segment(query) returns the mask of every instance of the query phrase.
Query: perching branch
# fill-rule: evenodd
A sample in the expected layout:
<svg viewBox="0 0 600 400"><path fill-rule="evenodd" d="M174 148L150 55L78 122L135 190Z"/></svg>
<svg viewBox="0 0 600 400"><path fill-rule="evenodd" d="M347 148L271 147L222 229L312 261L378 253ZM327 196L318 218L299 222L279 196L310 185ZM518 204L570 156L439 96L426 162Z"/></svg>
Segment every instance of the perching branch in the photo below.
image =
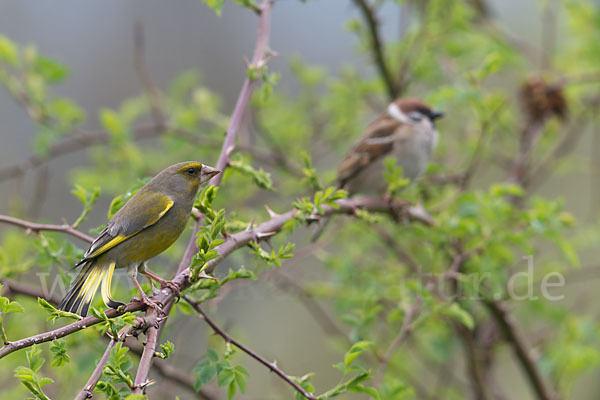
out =
<svg viewBox="0 0 600 400"><path fill-rule="evenodd" d="M158 374L196 394L201 399L209 400L213 397L204 391L196 392L194 389L194 384L190 376L179 370L166 362L160 362L152 364L152 370L158 373ZM57 305L61 299L57 296L49 296L37 287L27 285L8 279L2 279L0 282L3 286L3 291L2 295L23 295L35 298L43 298L52 304ZM141 357L143 349L125 342L124 345L128 347L131 351Z"/></svg>
<svg viewBox="0 0 600 400"><path fill-rule="evenodd" d="M272 372L273 372L290 385L298 392L302 394L307 399L312 400L316 400L316 398L313 394L308 392L286 374L278 367L276 362L270 362L246 346L233 339L230 335L209 318L207 314L202 310L197 302L187 296L182 296L195 310L199 315L212 329L216 334L220 336L228 343L232 344L268 368Z"/></svg>
<svg viewBox="0 0 600 400"><path fill-rule="evenodd" d="M279 233L287 221L294 219L297 212L295 209L282 214L273 214L270 219L256 226L229 236L225 238L224 243L214 248L220 256L206 263L205 272L210 273L227 257L236 250L247 245L252 241L260 242ZM337 207L323 205L323 217L338 214L352 214L361 209L373 212L385 212L393 216L400 210L411 219L429 225L433 222L421 207L411 205L402 201L392 202L386 199L370 198L337 199ZM103 321L91 315L63 327L9 343L0 349L0 359L13 352L37 344L54 340L63 337ZM190 285L188 278L192 275L189 266L195 250L188 247L180 265L180 271L172 281L182 291ZM123 309L109 309L105 313L108 318L113 318L128 312L146 310L147 306L142 302L129 302ZM150 298L155 302L162 304L167 304L175 299L175 294L169 286ZM316 215L308 219L317 220L320 216ZM195 237L191 243L195 246Z"/></svg>

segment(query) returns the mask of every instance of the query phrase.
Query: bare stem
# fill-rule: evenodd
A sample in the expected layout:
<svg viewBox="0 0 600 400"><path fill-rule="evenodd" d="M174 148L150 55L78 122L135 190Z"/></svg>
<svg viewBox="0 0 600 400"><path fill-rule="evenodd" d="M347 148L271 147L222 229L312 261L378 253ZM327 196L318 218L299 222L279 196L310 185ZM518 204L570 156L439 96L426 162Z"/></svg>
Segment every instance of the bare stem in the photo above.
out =
<svg viewBox="0 0 600 400"><path fill-rule="evenodd" d="M5 223L20 227L32 232L38 233L42 231L58 231L63 232L80 239L91 243L94 239L92 237L81 232L71 226L66 224L62 225L42 224L35 223L4 215L0 215L0 223Z"/></svg>
<svg viewBox="0 0 600 400"><path fill-rule="evenodd" d="M268 368L272 372L273 372L290 385L307 399L312 400L316 400L314 394L308 392L286 374L277 366L276 362L270 362L246 346L240 343L233 338L213 321L208 316L200 307L197 302L187 296L182 296L195 310L200 316L213 330L217 334L223 338L228 343L232 344Z"/></svg>
<svg viewBox="0 0 600 400"><path fill-rule="evenodd" d="M230 161L230 157L235 147L235 140L241 126L242 120L255 84L255 80L247 76L244 81L228 126L225 133L225 137L219 158L216 165L217 169L224 170ZM261 68L266 65L267 59L268 43L270 27L270 15L274 0L264 0L259 7L260 11L259 13L260 17L257 38L253 56L249 68ZM222 181L223 174L217 174L211 181L212 184L217 185Z"/></svg>
<svg viewBox="0 0 600 400"><path fill-rule="evenodd" d="M518 330L513 319L505 305L501 301L487 300L484 303L501 328L504 334L506 339L513 349L516 356L524 370L539 400L555 400L557 397L553 390L545 383L539 370L529 351L525 340Z"/></svg>
<svg viewBox="0 0 600 400"><path fill-rule="evenodd" d="M376 66L385 84L389 99L392 101L398 96L399 91L397 83L394 80L389 67L386 61L384 53L384 46L379 33L379 23L375 15L375 11L372 4L368 4L368 0L354 0L360 10L367 24L371 43L370 49Z"/></svg>

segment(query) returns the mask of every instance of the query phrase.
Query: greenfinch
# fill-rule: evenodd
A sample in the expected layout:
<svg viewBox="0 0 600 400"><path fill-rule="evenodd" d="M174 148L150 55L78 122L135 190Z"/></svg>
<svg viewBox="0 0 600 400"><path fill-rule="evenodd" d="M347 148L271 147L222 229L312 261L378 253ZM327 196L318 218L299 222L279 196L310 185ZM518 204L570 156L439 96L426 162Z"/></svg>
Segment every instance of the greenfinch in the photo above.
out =
<svg viewBox="0 0 600 400"><path fill-rule="evenodd" d="M139 272L158 282L163 287L169 283L147 269L146 261L160 254L174 243L183 231L190 215L195 197L201 185L221 171L198 162L183 162L171 166L163 170L137 192L111 219L74 268L82 267L57 308L85 316L96 292L100 285L103 300L107 307L116 308L123 304L111 298L110 285L115 268L128 268L127 273L139 291L143 301L150 305L154 305L145 294L137 280L137 273Z"/></svg>

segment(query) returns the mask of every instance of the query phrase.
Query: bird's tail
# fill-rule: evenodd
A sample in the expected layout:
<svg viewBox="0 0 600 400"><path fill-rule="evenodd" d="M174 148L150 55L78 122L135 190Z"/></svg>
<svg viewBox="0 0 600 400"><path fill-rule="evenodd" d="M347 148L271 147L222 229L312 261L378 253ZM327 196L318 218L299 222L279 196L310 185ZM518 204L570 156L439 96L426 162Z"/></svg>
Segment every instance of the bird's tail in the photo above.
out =
<svg viewBox="0 0 600 400"><path fill-rule="evenodd" d="M108 265L98 265L95 260L91 260L84 264L76 278L71 285L67 293L58 306L60 310L76 313L82 316L86 316L91 302L99 286L101 285L102 298L107 307L116 308L123 304L112 299L110 289L112 278L114 272L115 266L114 262Z"/></svg>

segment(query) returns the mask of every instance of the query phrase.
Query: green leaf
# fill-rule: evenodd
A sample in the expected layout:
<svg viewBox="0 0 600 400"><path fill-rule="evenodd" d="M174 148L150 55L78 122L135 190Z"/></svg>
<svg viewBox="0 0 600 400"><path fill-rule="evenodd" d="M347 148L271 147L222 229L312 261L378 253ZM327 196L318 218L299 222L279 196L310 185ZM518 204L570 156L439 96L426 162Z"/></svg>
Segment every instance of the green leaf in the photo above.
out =
<svg viewBox="0 0 600 400"><path fill-rule="evenodd" d="M71 319L79 320L83 318L77 314L60 310L57 309L43 298L38 298L38 303L46 312L50 314L48 321L54 322L59 318L63 317Z"/></svg>
<svg viewBox="0 0 600 400"><path fill-rule="evenodd" d="M114 139L118 142L124 139L126 135L126 129L119 116L116 112L108 109L104 109L100 111L99 119L103 127L110 135Z"/></svg>
<svg viewBox="0 0 600 400"><path fill-rule="evenodd" d="M206 5L214 11L217 16L221 16L222 14L222 10L224 2L224 0L203 0Z"/></svg>
<svg viewBox="0 0 600 400"><path fill-rule="evenodd" d="M474 320L471 314L464 309L457 303L453 303L448 307L443 307L441 311L444 314L456 319L468 328L473 330L474 324Z"/></svg>
<svg viewBox="0 0 600 400"><path fill-rule="evenodd" d="M67 353L66 348L66 342L63 340L54 340L49 350L54 353L53 358L51 365L60 367L70 362L70 358Z"/></svg>
<svg viewBox="0 0 600 400"><path fill-rule="evenodd" d="M194 390L199 391L203 385L209 383L215 377L217 373L217 369L216 365L205 363L208 364L203 366L196 371L199 373L195 380L194 385Z"/></svg>
<svg viewBox="0 0 600 400"><path fill-rule="evenodd" d="M225 368L221 369L218 373L218 378L217 380L220 387L228 386L229 385L234 381L235 377L233 370L229 367L230 368Z"/></svg>
<svg viewBox="0 0 600 400"><path fill-rule="evenodd" d="M354 343L350 349L346 353L344 357L344 363L347 367L352 363L354 359L367 349L373 345L373 343L369 341L359 341L361 342Z"/></svg>
<svg viewBox="0 0 600 400"><path fill-rule="evenodd" d="M15 301L11 301L13 302L8 303L4 309L3 307L3 311L4 313L19 312L24 312L24 308L17 302Z"/></svg>
<svg viewBox="0 0 600 400"><path fill-rule="evenodd" d="M68 67L62 64L44 56L38 55L35 59L34 65L33 65L35 72L41 75L44 80L51 83L58 83L64 80L69 75L69 71Z"/></svg>
<svg viewBox="0 0 600 400"><path fill-rule="evenodd" d="M237 390L235 381L233 381L228 385L227 394L228 400L231 400L235 395Z"/></svg>
<svg viewBox="0 0 600 400"><path fill-rule="evenodd" d="M270 174L264 171L262 168L256 169L249 164L246 160L241 157L237 157L230 162L229 167L232 169L252 178L254 183L259 187L266 190L273 191L275 190L273 186Z"/></svg>
<svg viewBox="0 0 600 400"><path fill-rule="evenodd" d="M18 66L18 49L14 42L13 42L4 35L0 35L0 59L14 67Z"/></svg>
<svg viewBox="0 0 600 400"><path fill-rule="evenodd" d="M208 359L213 362L217 362L219 359L219 357L215 350L209 348L209 349L206 350L205 354Z"/></svg>

